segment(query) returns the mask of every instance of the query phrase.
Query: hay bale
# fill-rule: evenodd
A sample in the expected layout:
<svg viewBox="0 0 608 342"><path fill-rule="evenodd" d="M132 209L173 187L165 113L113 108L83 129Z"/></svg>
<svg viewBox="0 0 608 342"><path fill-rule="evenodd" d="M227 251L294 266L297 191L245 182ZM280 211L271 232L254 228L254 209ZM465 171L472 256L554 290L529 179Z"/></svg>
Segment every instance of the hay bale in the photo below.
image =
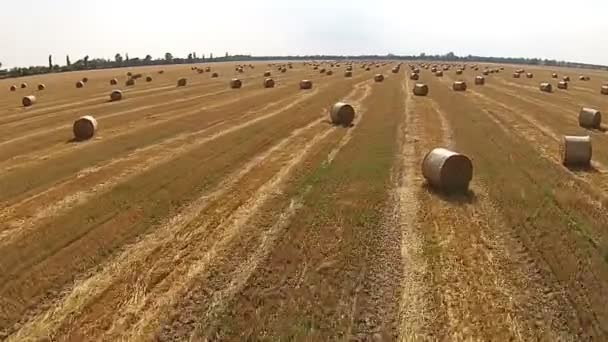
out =
<svg viewBox="0 0 608 342"><path fill-rule="evenodd" d="M550 83L544 82L540 84L540 90L544 92L548 92L551 93L552 91L552 85Z"/></svg>
<svg viewBox="0 0 608 342"><path fill-rule="evenodd" d="M370 67L366 67L365 70L366 71L371 71L371 68Z"/></svg>
<svg viewBox="0 0 608 342"><path fill-rule="evenodd" d="M413 89L413 94L417 96L425 96L428 94L429 90L428 86L426 84L420 83L416 83Z"/></svg>
<svg viewBox="0 0 608 342"><path fill-rule="evenodd" d="M271 78L266 78L264 81L264 87L267 88L273 88L275 85L275 81Z"/></svg>
<svg viewBox="0 0 608 342"><path fill-rule="evenodd" d="M608 95L608 85L602 85L601 88L600 93L604 95Z"/></svg>
<svg viewBox="0 0 608 342"><path fill-rule="evenodd" d="M565 76L561 79L566 82L570 82L570 80L571 80L569 76Z"/></svg>
<svg viewBox="0 0 608 342"><path fill-rule="evenodd" d="M22 104L24 107L28 107L31 106L36 103L36 97L32 95L30 95L22 98Z"/></svg>
<svg viewBox="0 0 608 342"><path fill-rule="evenodd" d="M319 68L316 64L313 68L313 70L318 70Z"/></svg>
<svg viewBox="0 0 608 342"><path fill-rule="evenodd" d="M17 90L17 87L15 85L11 85L9 89L13 92Z"/></svg>
<svg viewBox="0 0 608 342"><path fill-rule="evenodd" d="M384 76L381 74L376 74L374 77L374 81L377 82L383 82L384 80Z"/></svg>
<svg viewBox="0 0 608 342"><path fill-rule="evenodd" d="M353 121L355 116L355 112L354 108L350 105L342 102L337 102L339 103L334 104L330 111L330 118L332 123L336 125L341 125L346 127L351 125Z"/></svg>
<svg viewBox="0 0 608 342"><path fill-rule="evenodd" d="M131 77L133 75L132 72L128 72L126 73L127 77Z"/></svg>
<svg viewBox="0 0 608 342"><path fill-rule="evenodd" d="M82 80L83 83L87 83L88 82L88 78L86 77L85 76Z"/></svg>
<svg viewBox="0 0 608 342"><path fill-rule="evenodd" d="M482 76L476 76L475 81L475 85L484 85L485 83L485 78Z"/></svg>
<svg viewBox="0 0 608 342"><path fill-rule="evenodd" d="M216 72L213 72L211 76L211 78L218 78L219 76L220 75Z"/></svg>
<svg viewBox="0 0 608 342"><path fill-rule="evenodd" d="M89 139L93 137L98 127L98 124L95 118L87 115L88 116L83 116L76 120L73 125L73 132L75 139L80 141Z"/></svg>
<svg viewBox="0 0 608 342"><path fill-rule="evenodd" d="M349 78L352 77L352 71L345 71L344 76L345 77Z"/></svg>
<svg viewBox="0 0 608 342"><path fill-rule="evenodd" d="M28 84L24 82L25 83L21 83L20 87L22 88L20 89L24 89L28 87Z"/></svg>
<svg viewBox="0 0 608 342"><path fill-rule="evenodd" d="M129 78L125 83L126 86L134 86L136 82L135 79Z"/></svg>
<svg viewBox="0 0 608 342"><path fill-rule="evenodd" d="M399 67L395 67L393 68L392 69L392 73L397 73L401 70L400 69Z"/></svg>
<svg viewBox="0 0 608 342"><path fill-rule="evenodd" d="M564 89L564 90L568 89L568 82L563 81L559 81L561 82L558 82L557 87L559 89Z"/></svg>
<svg viewBox="0 0 608 342"><path fill-rule="evenodd" d="M311 89L313 84L312 85L312 81L308 80L304 80L300 81L300 89L307 90L307 89Z"/></svg>
<svg viewBox="0 0 608 342"><path fill-rule="evenodd" d="M211 68L209 67L205 67L205 72L210 72L211 70Z"/></svg>
<svg viewBox="0 0 608 342"><path fill-rule="evenodd" d="M564 136L560 147L560 151L562 156L562 164L569 166L589 166L592 156L592 151L591 136Z"/></svg>
<svg viewBox="0 0 608 342"><path fill-rule="evenodd" d="M585 76L581 75L580 77L579 75L579 80L584 81L589 81L590 79L590 77L589 76Z"/></svg>
<svg viewBox="0 0 608 342"><path fill-rule="evenodd" d="M558 76L556 73L552 73L552 78L556 78L557 80Z"/></svg>
<svg viewBox="0 0 608 342"><path fill-rule="evenodd" d="M265 77L270 77L271 75L271 71L265 71L263 75Z"/></svg>
<svg viewBox="0 0 608 342"><path fill-rule="evenodd" d="M234 89L238 89L242 87L242 82L241 80L237 78L233 78L232 80L231 78L229 85L230 83L230 88Z"/></svg>
<svg viewBox="0 0 608 342"><path fill-rule="evenodd" d="M526 78L532 79L534 77L533 73L526 73Z"/></svg>
<svg viewBox="0 0 608 342"><path fill-rule="evenodd" d="M112 102L119 101L122 99L123 95L122 91L118 90L113 90L110 96L110 99Z"/></svg>
<svg viewBox="0 0 608 342"><path fill-rule="evenodd" d="M39 91L42 91L46 89L46 86L43 84L38 84L38 85L37 87Z"/></svg>
<svg viewBox="0 0 608 342"><path fill-rule="evenodd" d="M419 74L420 73L420 69L418 68L414 68L413 71L413 73Z"/></svg>
<svg viewBox="0 0 608 342"><path fill-rule="evenodd" d="M160 70L159 69L158 74L164 74L164 70Z"/></svg>
<svg viewBox="0 0 608 342"><path fill-rule="evenodd" d="M116 85L118 84L118 80L114 78L115 79L111 79L110 81L110 85Z"/></svg>
<svg viewBox="0 0 608 342"><path fill-rule="evenodd" d="M324 68L322 68L318 71L322 74L326 73L326 69Z"/></svg>
<svg viewBox="0 0 608 342"><path fill-rule="evenodd" d="M468 187L473 175L473 166L471 160L466 156L444 148L435 148L428 153L424 158L422 164L422 171L423 175L429 184L434 187L443 191L452 192L459 191L467 191Z"/></svg>
<svg viewBox="0 0 608 342"><path fill-rule="evenodd" d="M146 78L146 82L152 82L152 80L153 80L151 76L147 76Z"/></svg>
<svg viewBox="0 0 608 342"><path fill-rule="evenodd" d="M183 87L187 85L187 79L185 78L180 78L177 83L178 88L179 87Z"/></svg>
<svg viewBox="0 0 608 342"><path fill-rule="evenodd" d="M462 69L457 69L456 71L456 75L462 75L463 71Z"/></svg>
<svg viewBox="0 0 608 342"><path fill-rule="evenodd" d="M441 70L439 70L435 72L435 76L438 77L443 77L443 71Z"/></svg>
<svg viewBox="0 0 608 342"><path fill-rule="evenodd" d="M594 129L600 128L601 122L601 112L595 109L583 107L579 114L579 126L586 128L596 128Z"/></svg>
<svg viewBox="0 0 608 342"><path fill-rule="evenodd" d="M330 76L333 75L333 71L332 70L328 70L326 73L326 75Z"/></svg>
<svg viewBox="0 0 608 342"><path fill-rule="evenodd" d="M512 77L515 78L520 78L520 73L514 72L516 73L513 73Z"/></svg>
<svg viewBox="0 0 608 342"><path fill-rule="evenodd" d="M204 70L202 69L197 69L197 73L199 74L203 74L204 72Z"/></svg>
<svg viewBox="0 0 608 342"><path fill-rule="evenodd" d="M435 67L431 67L430 71L433 73L436 73L437 72L437 68Z"/></svg>
<svg viewBox="0 0 608 342"><path fill-rule="evenodd" d="M454 81L453 84L453 90L456 91L466 91L467 87L466 83L463 81Z"/></svg>
<svg viewBox="0 0 608 342"><path fill-rule="evenodd" d="M285 73L287 70L287 69L283 67L283 68L280 69L281 73Z"/></svg>
<svg viewBox="0 0 608 342"><path fill-rule="evenodd" d="M85 82L79 81L76 83L76 88L83 88L85 84L83 83Z"/></svg>
<svg viewBox="0 0 608 342"><path fill-rule="evenodd" d="M410 74L410 79L413 80L419 80L419 75L418 73L414 73L414 72Z"/></svg>

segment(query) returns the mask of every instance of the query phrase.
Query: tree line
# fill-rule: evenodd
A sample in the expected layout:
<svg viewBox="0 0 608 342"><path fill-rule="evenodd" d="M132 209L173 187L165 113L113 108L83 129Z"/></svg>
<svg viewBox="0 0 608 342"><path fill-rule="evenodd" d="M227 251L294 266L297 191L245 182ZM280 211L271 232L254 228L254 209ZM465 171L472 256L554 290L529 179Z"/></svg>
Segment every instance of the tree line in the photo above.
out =
<svg viewBox="0 0 608 342"><path fill-rule="evenodd" d="M0 61L0 78L7 78L52 73L87 70L157 65L184 64L233 61L238 62L246 62L276 60L304 61L309 60L404 60L461 62L488 63L499 63L537 65L584 68L608 70L607 66L592 64L533 58L493 57L475 56L471 55L465 56L457 56L452 52L442 55L428 55L424 53L417 55L396 55L392 54L382 55L368 55L350 56L328 55L286 56L267 56L233 55L226 54L221 57L214 57L213 54L197 56L195 52L188 54L186 58L174 57L172 53L166 52L163 58L153 59L151 55L147 55L143 58L136 57L130 58L128 53L123 56L119 52L111 59L95 58L91 59L88 55L72 63L69 54L65 60L65 65L61 66L54 63L53 56L48 55L48 66L17 67L7 70L2 70L2 65Z"/></svg>

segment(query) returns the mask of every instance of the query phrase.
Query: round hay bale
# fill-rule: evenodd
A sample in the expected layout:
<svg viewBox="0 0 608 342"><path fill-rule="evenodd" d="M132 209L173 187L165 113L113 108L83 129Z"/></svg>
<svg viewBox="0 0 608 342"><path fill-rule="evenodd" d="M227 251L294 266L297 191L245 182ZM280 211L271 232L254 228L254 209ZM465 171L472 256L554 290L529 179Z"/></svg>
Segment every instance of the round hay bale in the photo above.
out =
<svg viewBox="0 0 608 342"><path fill-rule="evenodd" d="M584 81L589 81L590 79L590 77L589 76L585 76L581 75L580 77L579 75L579 80Z"/></svg>
<svg viewBox="0 0 608 342"><path fill-rule="evenodd" d="M133 75L132 72L128 72L125 74L129 77L131 77Z"/></svg>
<svg viewBox="0 0 608 342"><path fill-rule="evenodd" d="M516 73L513 73L512 77L515 78L520 78L520 73L514 72Z"/></svg>
<svg viewBox="0 0 608 342"><path fill-rule="evenodd" d="M475 81L475 85L484 85L485 83L485 78L482 76L476 76Z"/></svg>
<svg viewBox="0 0 608 342"><path fill-rule="evenodd" d="M197 69L197 73L199 74L203 74L204 72L204 70L202 69Z"/></svg>
<svg viewBox="0 0 608 342"><path fill-rule="evenodd" d="M332 70L328 70L326 73L326 75L330 76L333 75L333 71Z"/></svg>
<svg viewBox="0 0 608 342"><path fill-rule="evenodd" d="M456 71L456 75L462 75L463 71L462 69L457 69Z"/></svg>
<svg viewBox="0 0 608 342"><path fill-rule="evenodd" d="M122 99L123 95L122 91L118 90L114 90L111 92L110 99L112 102L119 101Z"/></svg>
<svg viewBox="0 0 608 342"><path fill-rule="evenodd" d="M482 74L486 76L488 76L490 73L490 71L486 69L487 70L483 70ZM517 74L518 76L520 75L518 74Z"/></svg>
<svg viewBox="0 0 608 342"><path fill-rule="evenodd" d="M352 71L353 70L352 65L351 67L350 65L346 67L346 71Z"/></svg>
<svg viewBox="0 0 608 342"><path fill-rule="evenodd" d="M552 73L552 78L556 78L557 80L558 76L556 73Z"/></svg>
<svg viewBox="0 0 608 342"><path fill-rule="evenodd" d="M418 68L414 68L413 71L413 73L419 74L420 73L420 69Z"/></svg>
<svg viewBox="0 0 608 342"><path fill-rule="evenodd" d="M604 95L608 95L608 85L602 85L601 88L600 93Z"/></svg>
<svg viewBox="0 0 608 342"><path fill-rule="evenodd" d="M216 72L213 72L211 76L211 78L218 78L219 76L220 75Z"/></svg>
<svg viewBox="0 0 608 342"><path fill-rule="evenodd" d="M374 77L374 81L377 82L383 82L384 80L384 76L381 74L376 74Z"/></svg>
<svg viewBox="0 0 608 342"><path fill-rule="evenodd" d="M443 77L443 71L441 70L439 70L435 72L435 76L438 77Z"/></svg>
<svg viewBox="0 0 608 342"><path fill-rule="evenodd" d="M595 109L583 107L579 114L579 126L586 128L600 128L601 122L601 112Z"/></svg>
<svg viewBox="0 0 608 342"><path fill-rule="evenodd" d="M326 73L326 69L324 68L323 68L318 71L322 74Z"/></svg>
<svg viewBox="0 0 608 342"><path fill-rule="evenodd" d="M534 77L533 73L526 73L526 78L532 79Z"/></svg>
<svg viewBox="0 0 608 342"><path fill-rule="evenodd" d="M22 98L22 104L24 107L28 107L31 106L36 103L36 97L32 95L30 95Z"/></svg>
<svg viewBox="0 0 608 342"><path fill-rule="evenodd" d="M319 67L315 65L313 68L313 70L318 70L319 68Z"/></svg>
<svg viewBox="0 0 608 342"><path fill-rule="evenodd" d="M540 90L544 92L548 92L551 93L552 91L552 85L550 83L544 82L540 84Z"/></svg>
<svg viewBox="0 0 608 342"><path fill-rule="evenodd" d="M13 92L17 90L17 87L15 85L11 85L9 89Z"/></svg>
<svg viewBox="0 0 608 342"><path fill-rule="evenodd" d="M559 81L561 82L558 82L557 87L558 89L562 89L567 90L568 88L568 82L563 81Z"/></svg>
<svg viewBox="0 0 608 342"><path fill-rule="evenodd" d="M453 90L456 91L466 91L467 87L466 83L463 81L454 81L453 84Z"/></svg>
<svg viewBox="0 0 608 342"><path fill-rule="evenodd" d="M275 81L271 78L266 78L264 81L264 87L267 88L273 88L275 85Z"/></svg>
<svg viewBox="0 0 608 342"><path fill-rule="evenodd" d="M126 86L134 86L136 82L135 79L129 78L125 83Z"/></svg>
<svg viewBox="0 0 608 342"><path fill-rule="evenodd" d="M419 80L419 75L418 73L414 73L414 72L410 74L410 80Z"/></svg>
<svg viewBox="0 0 608 342"><path fill-rule="evenodd" d="M366 71L371 71L371 68L370 67L366 67L365 70Z"/></svg>
<svg viewBox="0 0 608 342"><path fill-rule="evenodd" d="M88 82L88 78L86 77L85 76L82 80L83 83L87 83Z"/></svg>
<svg viewBox="0 0 608 342"><path fill-rule="evenodd" d="M431 67L430 71L434 73L438 72L437 71L437 68L435 67Z"/></svg>
<svg viewBox="0 0 608 342"><path fill-rule="evenodd" d="M428 153L424 158L422 164L422 171L423 175L430 185L438 189L449 192L462 191L467 191L468 187L473 175L473 166L471 160L466 156L444 148L435 148Z"/></svg>
<svg viewBox="0 0 608 342"><path fill-rule="evenodd" d="M401 70L400 69L399 67L395 67L393 68L392 69L392 73L397 73Z"/></svg>
<svg viewBox="0 0 608 342"><path fill-rule="evenodd" d="M28 86L28 84L24 82L25 83L21 83L20 87L23 89L27 88Z"/></svg>
<svg viewBox="0 0 608 342"><path fill-rule="evenodd" d="M187 79L185 78L180 78L177 83L178 88L179 87L183 87L187 85Z"/></svg>
<svg viewBox="0 0 608 342"><path fill-rule="evenodd" d="M569 76L565 76L561 79L566 82L570 82L570 80L571 80Z"/></svg>
<svg viewBox="0 0 608 342"><path fill-rule="evenodd" d="M301 81L300 82L300 89L307 90L307 89L311 89L313 85L311 80L303 80Z"/></svg>
<svg viewBox="0 0 608 342"><path fill-rule="evenodd" d="M352 71L345 71L344 76L345 77L349 78L352 77Z"/></svg>
<svg viewBox="0 0 608 342"><path fill-rule="evenodd" d="M231 78L229 85L230 83L230 88L234 89L238 89L242 87L242 82L241 80L237 78L233 78L232 80Z"/></svg>
<svg viewBox="0 0 608 342"><path fill-rule="evenodd" d="M83 116L76 120L73 125L73 133L76 140L80 141L89 139L93 137L98 127L98 124L95 118L87 115L88 116Z"/></svg>
<svg viewBox="0 0 608 342"><path fill-rule="evenodd" d="M164 74L164 70L160 70L159 69L158 74Z"/></svg>
<svg viewBox="0 0 608 342"><path fill-rule="evenodd" d="M211 68L209 67L205 67L205 72L210 72L211 70Z"/></svg>
<svg viewBox="0 0 608 342"><path fill-rule="evenodd" d="M265 71L263 76L266 77L270 77L271 75L271 71Z"/></svg>
<svg viewBox="0 0 608 342"><path fill-rule="evenodd" d="M337 102L339 103L334 104L330 111L330 118L332 123L336 125L341 125L346 127L351 125L353 121L355 116L355 112L354 108L350 105L342 102Z"/></svg>
<svg viewBox="0 0 608 342"><path fill-rule="evenodd" d="M560 151L562 156L562 161L564 165L573 166L589 166L592 156L592 151L591 136L564 136L560 147Z"/></svg>
<svg viewBox="0 0 608 342"><path fill-rule="evenodd" d="M116 85L118 84L118 80L114 78L115 79L111 79L110 81L110 85Z"/></svg>
<svg viewBox="0 0 608 342"><path fill-rule="evenodd" d="M76 83L76 88L83 88L85 84L83 83L85 82L79 81Z"/></svg>
<svg viewBox="0 0 608 342"><path fill-rule="evenodd" d="M281 73L285 73L287 70L286 68L282 68L280 69Z"/></svg>
<svg viewBox="0 0 608 342"><path fill-rule="evenodd" d="M413 94L417 96L425 96L428 94L429 90L428 86L426 84L420 83L416 83L413 89Z"/></svg>
<svg viewBox="0 0 608 342"><path fill-rule="evenodd" d="M39 91L42 91L46 89L46 86L43 84L38 84L38 85L37 87Z"/></svg>
<svg viewBox="0 0 608 342"><path fill-rule="evenodd" d="M143 75L140 73L136 74L135 74L130 78L136 79L136 80L142 77Z"/></svg>
<svg viewBox="0 0 608 342"><path fill-rule="evenodd" d="M146 82L152 82L152 80L153 80L151 76L147 76L146 78Z"/></svg>

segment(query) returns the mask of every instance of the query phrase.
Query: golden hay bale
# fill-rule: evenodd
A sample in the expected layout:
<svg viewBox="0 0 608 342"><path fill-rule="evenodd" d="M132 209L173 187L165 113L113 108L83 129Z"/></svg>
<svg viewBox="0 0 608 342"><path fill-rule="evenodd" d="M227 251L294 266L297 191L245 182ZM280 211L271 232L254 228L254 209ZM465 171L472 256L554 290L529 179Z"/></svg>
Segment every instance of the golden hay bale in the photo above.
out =
<svg viewBox="0 0 608 342"><path fill-rule="evenodd" d="M301 87L299 88L304 90L308 89L311 89L313 85L311 80L301 80L299 86Z"/></svg>
<svg viewBox="0 0 608 342"><path fill-rule="evenodd" d="M136 74L132 75L132 77L130 78L136 79L136 80L142 77L143 75L140 73Z"/></svg>
<svg viewBox="0 0 608 342"><path fill-rule="evenodd" d="M454 81L453 84L453 90L456 91L466 91L467 87L466 83L463 81Z"/></svg>
<svg viewBox="0 0 608 342"><path fill-rule="evenodd" d="M580 77L579 75L579 80L584 81L589 81L590 79L590 77L589 76L585 76L581 75Z"/></svg>
<svg viewBox="0 0 608 342"><path fill-rule="evenodd" d="M122 91L118 90L113 90L110 96L110 100L113 102L115 101L119 101L122 99L123 95Z"/></svg>
<svg viewBox="0 0 608 342"><path fill-rule="evenodd" d="M601 117L601 112L595 109L583 107L579 114L579 126L586 128L600 128L602 116Z"/></svg>
<svg viewBox="0 0 608 342"><path fill-rule="evenodd" d="M436 73L437 72L437 68L436 67L432 67L430 70L431 72Z"/></svg>
<svg viewBox="0 0 608 342"><path fill-rule="evenodd" d="M534 77L533 73L526 73L526 78L530 78L530 79Z"/></svg>
<svg viewBox="0 0 608 342"><path fill-rule="evenodd" d="M88 82L88 78L86 77L85 76L82 80L83 83L87 83Z"/></svg>
<svg viewBox="0 0 608 342"><path fill-rule="evenodd" d="M159 69L158 74L164 74L164 70L160 70Z"/></svg>
<svg viewBox="0 0 608 342"><path fill-rule="evenodd" d="M516 73L513 73L512 77L515 78L520 78L520 73L514 72Z"/></svg>
<svg viewBox="0 0 608 342"><path fill-rule="evenodd" d="M564 136L560 147L560 151L562 156L562 161L564 165L575 166L589 166L592 156L592 151L591 136Z"/></svg>
<svg viewBox="0 0 608 342"><path fill-rule="evenodd" d="M273 88L275 85L275 81L271 78L266 78L264 81L264 87L267 88Z"/></svg>
<svg viewBox="0 0 608 342"><path fill-rule="evenodd" d="M439 70L435 72L435 76L438 77L443 77L443 71L441 70Z"/></svg>
<svg viewBox="0 0 608 342"><path fill-rule="evenodd" d="M443 68L443 71L449 71L450 69L450 67L448 66L443 66L442 70Z"/></svg>
<svg viewBox="0 0 608 342"><path fill-rule="evenodd" d="M414 68L413 71L413 73L419 74L420 73L420 69L418 68Z"/></svg>
<svg viewBox="0 0 608 342"><path fill-rule="evenodd" d="M332 70L328 70L326 73L326 75L330 76L333 75L333 71Z"/></svg>
<svg viewBox="0 0 608 342"><path fill-rule="evenodd" d="M292 65L288 65L289 70L290 69L293 69L293 66Z"/></svg>
<svg viewBox="0 0 608 342"><path fill-rule="evenodd" d="M46 89L46 86L43 84L38 84L38 85L37 87L39 91L42 91Z"/></svg>
<svg viewBox="0 0 608 342"><path fill-rule="evenodd" d="M392 73L397 73L401 70L400 69L399 67L395 67L393 68L392 69Z"/></svg>
<svg viewBox="0 0 608 342"><path fill-rule="evenodd" d="M345 77L349 78L352 77L352 71L345 71L344 76Z"/></svg>
<svg viewBox="0 0 608 342"><path fill-rule="evenodd" d="M24 82L25 83L21 83L20 87L23 89L27 88L28 86L28 84Z"/></svg>
<svg viewBox="0 0 608 342"><path fill-rule="evenodd" d="M376 74L374 77L374 81L377 82L383 82L384 80L384 76L381 74Z"/></svg>
<svg viewBox="0 0 608 342"><path fill-rule="evenodd" d="M282 68L280 69L281 73L285 73L287 70L286 68Z"/></svg>
<svg viewBox="0 0 608 342"><path fill-rule="evenodd" d="M326 69L325 68L321 68L323 69L320 69L320 73L322 74L326 73Z"/></svg>
<svg viewBox="0 0 608 342"><path fill-rule="evenodd" d="M604 95L608 95L608 85L602 85L601 88L600 93Z"/></svg>
<svg viewBox="0 0 608 342"><path fill-rule="evenodd" d="M263 75L265 77L270 77L271 75L271 71L265 71Z"/></svg>
<svg viewBox="0 0 608 342"><path fill-rule="evenodd" d="M318 70L319 68L316 64L313 68L313 70Z"/></svg>
<svg viewBox="0 0 608 342"><path fill-rule="evenodd" d="M179 87L182 87L187 85L187 79L185 78L180 78L177 83L178 88Z"/></svg>
<svg viewBox="0 0 608 342"><path fill-rule="evenodd" d="M366 71L371 71L371 68L370 67L366 67L365 70Z"/></svg>
<svg viewBox="0 0 608 342"><path fill-rule="evenodd" d="M552 78L558 78L558 75L556 73L552 73Z"/></svg>
<svg viewBox="0 0 608 342"><path fill-rule="evenodd" d="M346 67L346 71L352 71L353 70L352 65L351 67L350 65Z"/></svg>
<svg viewBox="0 0 608 342"><path fill-rule="evenodd" d="M131 77L133 75L132 72L128 72L125 74L129 77Z"/></svg>
<svg viewBox="0 0 608 342"><path fill-rule="evenodd" d="M557 87L559 89L564 89L564 90L568 89L568 82L563 81L559 81L561 82L558 82Z"/></svg>
<svg viewBox="0 0 608 342"><path fill-rule="evenodd" d="M27 107L31 106L36 103L36 97L32 95L27 96L23 97L22 101L22 105L25 107Z"/></svg>
<svg viewBox="0 0 608 342"><path fill-rule="evenodd" d="M114 78L115 79L111 79L110 81L110 85L116 85L118 84L118 80Z"/></svg>
<svg viewBox="0 0 608 342"><path fill-rule="evenodd" d="M125 85L128 86L134 86L136 82L135 79L130 78L126 81Z"/></svg>
<svg viewBox="0 0 608 342"><path fill-rule="evenodd" d="M428 86L426 84L420 83L416 83L413 89L413 94L417 96L425 96L428 94L429 90Z"/></svg>
<svg viewBox="0 0 608 342"><path fill-rule="evenodd" d="M337 102L339 103L334 104L330 111L330 118L332 123L336 125L350 126L353 121L355 116L355 112L354 108L350 105L342 102Z"/></svg>
<svg viewBox="0 0 608 342"><path fill-rule="evenodd" d="M151 76L147 76L146 78L146 82L152 82L152 80L153 80Z"/></svg>
<svg viewBox="0 0 608 342"><path fill-rule="evenodd" d="M435 148L428 153L424 158L422 164L422 171L423 175L429 184L434 187L448 192L457 191L467 191L468 187L473 175L473 166L471 160L466 156L449 150L444 148Z"/></svg>
<svg viewBox="0 0 608 342"><path fill-rule="evenodd" d="M237 78L233 78L232 80L231 78L229 85L230 83L230 88L234 89L238 89L242 87L242 82L241 80Z"/></svg>
<svg viewBox="0 0 608 342"><path fill-rule="evenodd" d="M202 69L197 69L197 73L199 74L203 74L204 72L204 70Z"/></svg>
<svg viewBox="0 0 608 342"><path fill-rule="evenodd" d="M213 72L211 76L211 78L218 78L219 76L220 75L216 72Z"/></svg>
<svg viewBox="0 0 608 342"><path fill-rule="evenodd" d="M551 93L552 91L552 85L550 83L544 82L540 84L540 90L544 92L548 92Z"/></svg>
<svg viewBox="0 0 608 342"><path fill-rule="evenodd" d="M209 67L205 67L205 72L210 72L211 70L211 68Z"/></svg>
<svg viewBox="0 0 608 342"><path fill-rule="evenodd" d="M463 71L462 69L457 69L456 71L456 75L462 75Z"/></svg>
<svg viewBox="0 0 608 342"><path fill-rule="evenodd" d="M98 127L98 124L95 118L87 115L88 116L83 116L76 120L73 125L73 132L75 139L80 141L89 139L93 137Z"/></svg>
<svg viewBox="0 0 608 342"><path fill-rule="evenodd" d="M15 85L11 85L9 89L11 90L9 91L13 91L13 92L17 90L17 87Z"/></svg>
<svg viewBox="0 0 608 342"><path fill-rule="evenodd" d="M478 85L484 85L485 83L485 78L482 76L476 76L475 80L475 84Z"/></svg>
<svg viewBox="0 0 608 342"><path fill-rule="evenodd" d="M570 80L571 80L569 76L565 76L561 79L566 82L570 82Z"/></svg>
<svg viewBox="0 0 608 342"><path fill-rule="evenodd" d="M84 83L82 81L78 81L76 84L76 88L82 88L84 87Z"/></svg>
<svg viewBox="0 0 608 342"><path fill-rule="evenodd" d="M413 80L419 80L419 75L418 73L414 73L414 72L410 74L410 79Z"/></svg>

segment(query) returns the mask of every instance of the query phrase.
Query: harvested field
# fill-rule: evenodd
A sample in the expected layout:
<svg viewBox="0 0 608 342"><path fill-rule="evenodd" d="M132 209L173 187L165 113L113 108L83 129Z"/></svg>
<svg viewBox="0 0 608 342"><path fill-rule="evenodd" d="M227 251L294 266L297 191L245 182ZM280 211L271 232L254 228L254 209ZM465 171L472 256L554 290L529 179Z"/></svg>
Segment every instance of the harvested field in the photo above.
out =
<svg viewBox="0 0 608 342"><path fill-rule="evenodd" d="M505 72L484 73L484 85L454 91L454 81L476 84L479 73L446 71L442 77L416 62L404 63L419 70L419 79L402 70L392 74L397 62L378 65L377 74L389 75L380 82L365 71L346 77L328 77L311 66L295 61L287 73L275 72L271 88L258 70L267 68L266 62L241 69L242 88L236 91L227 86L235 74L235 63L212 63L217 77L194 76L190 65L133 68L132 74L154 75L154 82L137 82L127 88L124 68L0 80L0 226L0 339L11 341L229 340L486 341L608 341L608 147L608 133L599 120L580 126L581 107L608 112L608 97L597 91L608 79L608 72L584 70L590 79L569 81L567 90L539 91L539 81L557 87L556 75L578 75L579 69L525 67L534 77L512 78L518 67L505 65ZM473 164L473 177L466 190L451 194L427 183L420 167L427 153L439 147L465 154ZM576 167L563 164L563 136L589 136L593 149L590 166ZM329 112L337 101L351 105L356 113L352 124L332 125ZM75 137L74 122L87 114L96 119L84 138ZM10 85L45 84L47 89L36 93L36 105L24 107L21 100L33 90ZM415 96L412 90L417 82L428 85L428 96ZM300 92L300 80L310 80L314 88ZM119 86L122 101L107 98ZM85 87L76 88L73 81L89 77ZM451 65L451 70L474 69L471 65ZM499 70L500 65L479 65L485 70ZM188 78L186 87L175 87L180 78Z"/></svg>

